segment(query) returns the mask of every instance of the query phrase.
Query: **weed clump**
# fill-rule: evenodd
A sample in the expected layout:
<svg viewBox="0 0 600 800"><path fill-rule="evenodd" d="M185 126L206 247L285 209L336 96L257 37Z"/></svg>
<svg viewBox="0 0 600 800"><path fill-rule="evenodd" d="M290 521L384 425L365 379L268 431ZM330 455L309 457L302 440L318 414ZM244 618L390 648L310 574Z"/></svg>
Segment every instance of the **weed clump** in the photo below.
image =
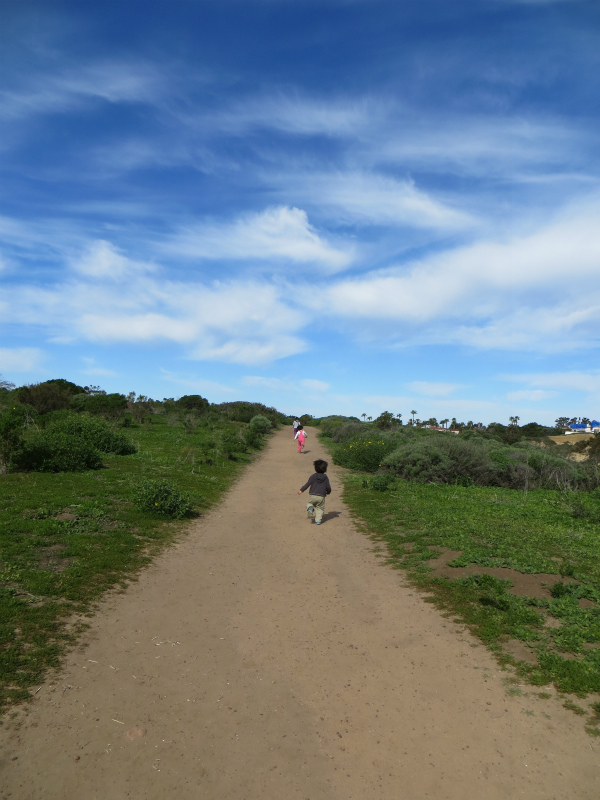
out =
<svg viewBox="0 0 600 800"><path fill-rule="evenodd" d="M137 485L134 490L134 503L139 510L173 519L181 519L189 515L193 509L189 495L181 491L172 483L163 479L157 480L144 480Z"/></svg>

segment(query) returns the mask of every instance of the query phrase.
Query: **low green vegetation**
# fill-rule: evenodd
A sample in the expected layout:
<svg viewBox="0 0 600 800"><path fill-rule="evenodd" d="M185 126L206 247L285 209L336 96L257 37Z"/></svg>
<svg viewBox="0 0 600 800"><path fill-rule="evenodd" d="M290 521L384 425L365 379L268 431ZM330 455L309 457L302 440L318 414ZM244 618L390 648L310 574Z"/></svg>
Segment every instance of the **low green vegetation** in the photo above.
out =
<svg viewBox="0 0 600 800"><path fill-rule="evenodd" d="M180 520L196 517L217 502L255 452L263 446L266 434L288 418L260 404L234 403L212 405L199 396L156 402L144 397L96 394L62 380L20 390L0 391L0 497L0 710L29 697L32 687L59 661L63 647L74 639L96 601L106 590L124 585L160 549L182 531Z"/></svg>
<svg viewBox="0 0 600 800"><path fill-rule="evenodd" d="M600 487L600 466L594 441L589 445L590 457L584 462L573 461L569 456L573 453L569 444L557 445L548 436L536 440L522 438L507 444L506 438L497 434L498 425L484 431L467 430L457 434L405 426L382 428L375 423L371 425L358 422L332 423L325 421L322 434L329 440L334 462L344 467L371 472L383 471L412 482L500 487L527 490L541 488L568 490L590 490Z"/></svg>
<svg viewBox="0 0 600 800"><path fill-rule="evenodd" d="M583 696L600 692L600 493L597 482L598 465L593 456L581 465L538 444L526 443L516 448L490 436L423 432L411 430L387 433L365 423L346 422L330 427L323 425L322 442L331 449L334 462L353 470L344 477L344 498L363 531L383 546L384 563L406 571L411 581L428 593L428 600L464 623L494 651L502 663L514 669L515 679L537 685L553 684L561 692ZM587 727L595 728L600 718L597 713Z"/></svg>

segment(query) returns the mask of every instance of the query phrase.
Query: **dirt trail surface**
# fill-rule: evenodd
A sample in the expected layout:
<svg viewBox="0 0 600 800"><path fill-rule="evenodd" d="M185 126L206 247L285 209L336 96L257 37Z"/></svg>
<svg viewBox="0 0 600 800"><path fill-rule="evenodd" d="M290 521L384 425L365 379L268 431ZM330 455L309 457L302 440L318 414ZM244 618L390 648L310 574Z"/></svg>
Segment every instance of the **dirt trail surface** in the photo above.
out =
<svg viewBox="0 0 600 800"><path fill-rule="evenodd" d="M295 494L312 470L313 458L326 455L310 430L306 454L298 455L289 430L278 432L262 455L243 475L220 506L192 525L189 533L156 560L127 590L102 603L82 646L68 656L63 670L39 689L34 702L0 729L0 798L15 800L157 800L172 796L179 800L340 799L474 800L503 798L597 800L600 789L600 748L577 717L554 700L508 696L495 660L458 625L449 621L404 583L402 574L380 564L369 541L356 530L342 502L335 467L329 470L334 492L327 501L325 523L318 527L305 518L306 495Z"/></svg>

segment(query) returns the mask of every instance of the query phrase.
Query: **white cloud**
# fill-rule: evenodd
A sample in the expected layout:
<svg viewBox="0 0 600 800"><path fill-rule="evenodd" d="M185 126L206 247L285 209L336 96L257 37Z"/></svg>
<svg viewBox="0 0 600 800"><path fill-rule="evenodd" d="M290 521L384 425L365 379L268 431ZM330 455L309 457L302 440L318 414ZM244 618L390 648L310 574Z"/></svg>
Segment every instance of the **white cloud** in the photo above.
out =
<svg viewBox="0 0 600 800"><path fill-rule="evenodd" d="M300 381L300 385L305 389L319 394L326 392L330 389L330 385L327 383L319 380L313 379L304 379Z"/></svg>
<svg viewBox="0 0 600 800"><path fill-rule="evenodd" d="M240 102L228 109L211 117L210 123L218 129L231 134L242 134L253 128L264 128L294 135L322 135L338 137L356 137L366 130L371 128L380 117L380 105L366 99L362 100L343 101L335 98L319 99L281 93L263 97L257 97Z"/></svg>
<svg viewBox="0 0 600 800"><path fill-rule="evenodd" d="M101 246L100 257L91 260L92 281L80 279L43 287L15 286L6 287L0 309L4 322L42 326L53 340L71 341L75 339L94 342L121 343L144 343L163 340L180 344L188 358L250 364L265 363L302 352L308 346L298 333L307 321L307 314L292 305L284 290L260 281L204 284L197 282L175 282L133 271L127 278L126 289L112 278L124 276L133 262L125 260L110 247Z"/></svg>
<svg viewBox="0 0 600 800"><path fill-rule="evenodd" d="M583 371L579 370L566 370L548 373L513 375L504 376L504 380L526 384L530 387L541 387L555 392L560 391L577 391L600 395L600 370Z"/></svg>
<svg viewBox="0 0 600 800"><path fill-rule="evenodd" d="M192 351L192 356L200 360L207 360L220 361L245 365L255 365L269 363L308 350L306 342L298 337L290 336L280 336L273 338L251 338L237 339L227 336L225 341L216 337L205 337Z"/></svg>
<svg viewBox="0 0 600 800"><path fill-rule="evenodd" d="M432 343L459 343L482 348L536 348L553 351L581 346L598 338L600 321L600 287L598 283L598 265L600 261L600 204L595 200L536 231L498 241L484 241L398 267L340 281L332 285L317 298L323 308L341 318L351 318L355 330L377 324L388 339L392 328L399 340Z"/></svg>
<svg viewBox="0 0 600 800"><path fill-rule="evenodd" d="M321 239L309 222L306 212L300 209L282 206L268 209L258 214L250 214L231 223L202 224L180 229L161 249L190 259L279 260L321 264L331 271L345 268L353 258L351 248L337 249Z"/></svg>
<svg viewBox="0 0 600 800"><path fill-rule="evenodd" d="M43 351L37 348L24 348L0 348L0 370L4 373L12 372L21 373L31 373L39 371L43 361L44 355Z"/></svg>
<svg viewBox="0 0 600 800"><path fill-rule="evenodd" d="M389 125L375 132L369 142L370 149L365 155L373 165L396 163L404 167L454 174L508 179L525 180L541 171L551 173L563 173L567 164L569 173L580 167L585 175L589 166L584 155L594 146L594 138L572 125L567 125L561 120L549 117L504 116L492 118L471 113L455 117L445 114L442 119L433 112L425 117L410 111L404 111L400 121L395 121L392 134Z"/></svg>
<svg viewBox="0 0 600 800"><path fill-rule="evenodd" d="M445 397L452 393L457 389L460 388L460 384L441 383L422 381L415 381L408 384L408 388L414 393L428 397Z"/></svg>
<svg viewBox="0 0 600 800"><path fill-rule="evenodd" d="M314 173L283 176L287 192L291 190L306 202L319 208L325 214L349 222L394 226L409 225L418 228L456 229L471 226L475 223L469 215L438 200L416 187L412 181L401 181L382 175L351 171L342 173Z"/></svg>
<svg viewBox="0 0 600 800"><path fill-rule="evenodd" d="M557 396L557 392L546 391L542 390L522 390L524 391L511 392L507 394L507 400L511 401L519 401L523 400L532 402L536 402L548 399Z"/></svg>
<svg viewBox="0 0 600 800"><path fill-rule="evenodd" d="M113 280L121 280L128 279L136 273L154 271L150 265L134 261L126 257L110 242L102 240L97 240L90 244L79 257L72 260L72 268L83 275L93 278L99 278Z"/></svg>
<svg viewBox="0 0 600 800"><path fill-rule="evenodd" d="M249 386L272 389L272 390L297 391L297 384L290 380L284 380L277 378L268 378L261 376L244 376L242 382L245 386Z"/></svg>
<svg viewBox="0 0 600 800"><path fill-rule="evenodd" d="M303 379L296 381L290 379L268 378L260 376L244 376L243 381L244 385L261 387L279 391L305 392L307 391L319 394L326 392L330 389L330 385L322 381L314 379Z"/></svg>
<svg viewBox="0 0 600 800"><path fill-rule="evenodd" d="M111 60L83 65L72 65L61 71L33 75L21 85L0 91L0 116L7 120L13 120L37 114L61 113L89 100L100 100L111 103L132 103L153 102L164 86L164 79L159 70L151 64Z"/></svg>

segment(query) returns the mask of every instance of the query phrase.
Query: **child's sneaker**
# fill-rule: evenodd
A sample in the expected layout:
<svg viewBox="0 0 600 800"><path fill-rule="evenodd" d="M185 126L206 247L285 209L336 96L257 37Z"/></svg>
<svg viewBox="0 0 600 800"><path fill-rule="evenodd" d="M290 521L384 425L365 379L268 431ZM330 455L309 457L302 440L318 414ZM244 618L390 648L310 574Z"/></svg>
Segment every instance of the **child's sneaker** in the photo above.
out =
<svg viewBox="0 0 600 800"><path fill-rule="evenodd" d="M307 516L310 518L314 517L313 516L315 511L314 507L311 503L307 503Z"/></svg>

